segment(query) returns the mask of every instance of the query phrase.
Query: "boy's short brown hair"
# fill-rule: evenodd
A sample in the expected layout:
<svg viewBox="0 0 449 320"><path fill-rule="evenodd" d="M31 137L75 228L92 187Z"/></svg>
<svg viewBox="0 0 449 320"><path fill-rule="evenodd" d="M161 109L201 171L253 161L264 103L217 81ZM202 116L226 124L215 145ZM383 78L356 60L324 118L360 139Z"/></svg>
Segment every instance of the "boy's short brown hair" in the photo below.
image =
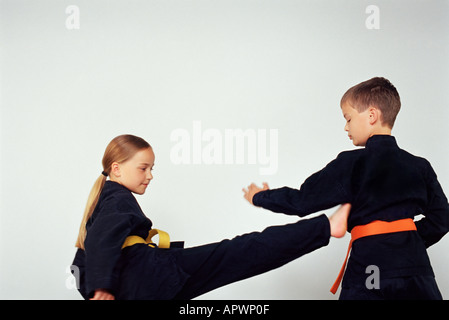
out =
<svg viewBox="0 0 449 320"><path fill-rule="evenodd" d="M400 98L396 89L390 81L381 77L376 77L360 83L350 88L343 96L341 100L341 107L344 103L348 103L359 112L362 112L372 106L378 108L381 112L381 119L382 123L387 125L391 128L393 128L394 123L401 106Z"/></svg>

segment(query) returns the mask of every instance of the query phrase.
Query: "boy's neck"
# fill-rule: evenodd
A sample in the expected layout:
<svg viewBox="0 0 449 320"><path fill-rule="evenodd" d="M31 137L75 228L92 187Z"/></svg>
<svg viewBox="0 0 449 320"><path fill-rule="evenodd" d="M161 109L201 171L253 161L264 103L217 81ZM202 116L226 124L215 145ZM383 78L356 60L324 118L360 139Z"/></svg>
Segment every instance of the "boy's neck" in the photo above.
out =
<svg viewBox="0 0 449 320"><path fill-rule="evenodd" d="M391 133L392 129L386 126L382 126L382 127L377 128L372 131L370 135L370 137L374 136L375 135L391 135Z"/></svg>

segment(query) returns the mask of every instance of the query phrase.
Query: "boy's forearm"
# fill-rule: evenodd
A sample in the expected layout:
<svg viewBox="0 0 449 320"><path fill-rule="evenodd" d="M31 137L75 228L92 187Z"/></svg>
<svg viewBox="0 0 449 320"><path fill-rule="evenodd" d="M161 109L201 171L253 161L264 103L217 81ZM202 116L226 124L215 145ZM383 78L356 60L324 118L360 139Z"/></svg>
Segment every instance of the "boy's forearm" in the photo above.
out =
<svg viewBox="0 0 449 320"><path fill-rule="evenodd" d="M270 210L274 212L283 213L289 215L293 215L304 216L310 213L307 209L307 201L304 200L302 194L300 190L287 187L282 187L284 188L265 190L267 191L262 191L255 194L252 201L255 206L261 207Z"/></svg>
<svg viewBox="0 0 449 320"><path fill-rule="evenodd" d="M424 218L416 222L417 230L423 240L426 247L429 247L439 241L445 234L449 232L449 205L448 200L439 182L435 173L429 163L429 171L427 181L428 203L423 213Z"/></svg>
<svg viewBox="0 0 449 320"><path fill-rule="evenodd" d="M439 225L435 224L427 218L423 218L415 223L417 228L418 233L423 240L425 247L427 248L436 243L448 232L447 227L443 225Z"/></svg>
<svg viewBox="0 0 449 320"><path fill-rule="evenodd" d="M427 248L436 243L446 234L449 232L449 206L445 200L442 204L438 209L435 208L428 212L424 212L425 217L420 220L415 222L417 229L419 234L423 240L426 247Z"/></svg>

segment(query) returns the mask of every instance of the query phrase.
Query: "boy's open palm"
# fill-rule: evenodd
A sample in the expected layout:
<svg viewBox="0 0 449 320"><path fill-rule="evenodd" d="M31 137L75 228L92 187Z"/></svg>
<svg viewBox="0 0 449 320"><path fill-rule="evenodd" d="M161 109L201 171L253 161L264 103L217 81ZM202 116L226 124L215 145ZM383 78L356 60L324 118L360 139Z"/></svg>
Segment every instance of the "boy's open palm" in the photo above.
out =
<svg viewBox="0 0 449 320"><path fill-rule="evenodd" d="M254 205L253 201L252 201L255 194L262 191L269 190L269 187L267 183L265 182L264 181L262 189L253 183L246 188L241 189L244 193L244 198L250 203Z"/></svg>

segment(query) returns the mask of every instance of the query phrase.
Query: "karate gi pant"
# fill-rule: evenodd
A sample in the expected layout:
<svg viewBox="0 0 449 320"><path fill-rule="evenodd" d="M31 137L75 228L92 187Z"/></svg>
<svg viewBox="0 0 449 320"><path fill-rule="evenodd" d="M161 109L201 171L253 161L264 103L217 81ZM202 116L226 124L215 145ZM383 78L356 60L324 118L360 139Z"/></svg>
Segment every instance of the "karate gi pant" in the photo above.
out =
<svg viewBox="0 0 449 320"><path fill-rule="evenodd" d="M182 254L178 257L177 262L181 269L190 276L180 291L176 294L175 299L191 299L222 286L244 279L255 276L279 267L319 248L328 245L330 238L330 227L328 218L324 215L309 219L304 219L292 224L268 227L261 232L255 232L242 235L229 240L224 240L220 242L186 249L182 250Z"/></svg>
<svg viewBox="0 0 449 320"><path fill-rule="evenodd" d="M342 300L442 300L442 296L439 290L436 282L434 276L420 276L399 277L390 279L381 279L379 289L374 288L370 289L364 286L343 287L339 299Z"/></svg>

